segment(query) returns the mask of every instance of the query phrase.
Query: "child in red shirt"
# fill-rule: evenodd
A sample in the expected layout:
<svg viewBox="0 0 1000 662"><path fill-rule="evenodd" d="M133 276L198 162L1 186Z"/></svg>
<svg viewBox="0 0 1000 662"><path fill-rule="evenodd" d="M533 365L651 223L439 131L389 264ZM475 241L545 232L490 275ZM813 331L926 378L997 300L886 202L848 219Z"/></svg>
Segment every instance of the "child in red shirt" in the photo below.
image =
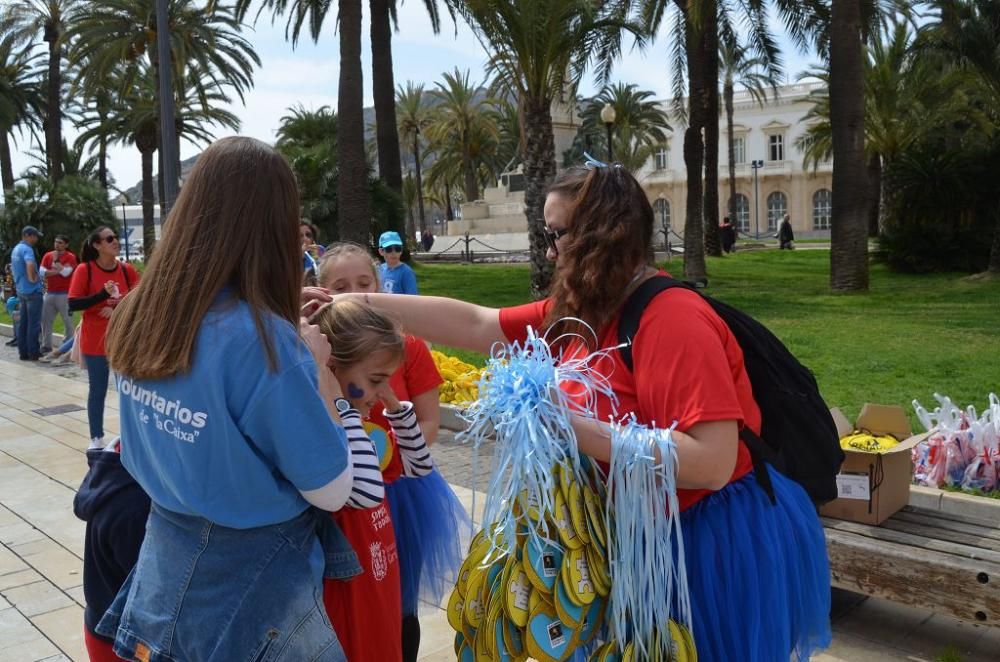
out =
<svg viewBox="0 0 1000 662"><path fill-rule="evenodd" d="M348 400L338 400L337 407L349 436L368 435L378 455L368 463L355 463L354 470L381 471L382 478L373 477L373 482L390 482L401 476L422 476L431 472L433 464L418 423L412 402L400 402L389 381L402 363L406 344L398 325L381 313L356 303L327 306L316 313L313 320L330 341L332 349L330 366ZM401 601L398 553L391 514L385 502L366 508L346 508L331 514L356 552L363 569L362 574L348 580L328 580L324 582L324 601L328 614L348 659L352 661L397 661L402 659L401 637ZM378 412L362 424L361 417L369 415L374 409Z"/></svg>

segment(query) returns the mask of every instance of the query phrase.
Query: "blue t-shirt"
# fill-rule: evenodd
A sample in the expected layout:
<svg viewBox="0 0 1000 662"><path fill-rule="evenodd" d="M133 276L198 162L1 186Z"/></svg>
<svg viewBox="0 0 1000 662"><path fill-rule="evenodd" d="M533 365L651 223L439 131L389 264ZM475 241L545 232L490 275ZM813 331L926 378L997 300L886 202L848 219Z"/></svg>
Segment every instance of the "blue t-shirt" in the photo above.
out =
<svg viewBox="0 0 1000 662"><path fill-rule="evenodd" d="M37 275L37 263L33 247L22 240L15 247L12 252L12 271L15 282L16 291L20 295L27 295L42 291L42 285L41 278L37 278L35 283L30 282L27 275L27 263L35 264Z"/></svg>
<svg viewBox="0 0 1000 662"><path fill-rule="evenodd" d="M415 271L408 265L403 263L394 268L390 268L386 262L379 266L379 278L382 284L382 290L387 293L404 294L418 294Z"/></svg>
<svg viewBox="0 0 1000 662"><path fill-rule="evenodd" d="M119 390L123 464L157 504L173 512L199 516L230 528L247 528L275 524L294 518L309 506L299 491L319 489L337 477L347 468L348 448L344 429L333 422L318 392L317 364L291 324L273 317L268 321L279 369L271 371L248 304L225 293L218 298L200 324L190 372L163 380L140 381L116 375L116 385Z"/></svg>

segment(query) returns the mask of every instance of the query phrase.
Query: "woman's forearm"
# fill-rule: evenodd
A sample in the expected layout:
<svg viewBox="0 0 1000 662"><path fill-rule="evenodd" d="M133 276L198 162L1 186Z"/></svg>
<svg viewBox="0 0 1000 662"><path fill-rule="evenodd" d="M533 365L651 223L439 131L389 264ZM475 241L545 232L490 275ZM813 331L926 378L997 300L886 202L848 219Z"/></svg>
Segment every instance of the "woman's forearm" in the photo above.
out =
<svg viewBox="0 0 1000 662"><path fill-rule="evenodd" d="M677 487L687 489L704 489L719 490L727 484L735 467L738 438L738 429L735 421L720 421L695 424L687 433L674 430L672 437L677 449L678 464ZM574 416L572 424L577 436L578 449L582 453L602 462L611 462L611 426L591 418ZM656 460L660 461L659 450L654 448Z"/></svg>

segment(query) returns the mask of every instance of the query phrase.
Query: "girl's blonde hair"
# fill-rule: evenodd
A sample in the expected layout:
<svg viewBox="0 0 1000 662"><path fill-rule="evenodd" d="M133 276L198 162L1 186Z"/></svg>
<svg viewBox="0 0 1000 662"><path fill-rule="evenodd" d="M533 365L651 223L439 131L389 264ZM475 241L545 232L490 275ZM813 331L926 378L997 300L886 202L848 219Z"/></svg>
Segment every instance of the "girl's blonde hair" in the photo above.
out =
<svg viewBox="0 0 1000 662"><path fill-rule="evenodd" d="M317 280L320 286L325 286L325 280L334 262L344 257L353 256L359 256L366 260L371 268L373 277L376 285L376 290L380 289L380 284L375 261L368 249L358 243L347 241L340 241L327 246L326 251L319 261L319 272Z"/></svg>
<svg viewBox="0 0 1000 662"><path fill-rule="evenodd" d="M398 360L403 357L405 349L405 338L400 323L384 313L373 308L354 301L340 301L321 308L312 319L329 341L332 349L331 355L338 366L347 367L357 364L367 357L375 353L385 351Z"/></svg>

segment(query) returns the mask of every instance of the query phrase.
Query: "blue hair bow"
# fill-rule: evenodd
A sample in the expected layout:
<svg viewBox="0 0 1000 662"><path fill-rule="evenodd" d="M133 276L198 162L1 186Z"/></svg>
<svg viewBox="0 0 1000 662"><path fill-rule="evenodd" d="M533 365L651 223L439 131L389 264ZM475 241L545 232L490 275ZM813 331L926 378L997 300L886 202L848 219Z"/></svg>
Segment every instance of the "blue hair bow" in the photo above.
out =
<svg viewBox="0 0 1000 662"><path fill-rule="evenodd" d="M595 158L588 153L584 151L585 161L585 168L590 169L608 167L608 164L601 161Z"/></svg>

